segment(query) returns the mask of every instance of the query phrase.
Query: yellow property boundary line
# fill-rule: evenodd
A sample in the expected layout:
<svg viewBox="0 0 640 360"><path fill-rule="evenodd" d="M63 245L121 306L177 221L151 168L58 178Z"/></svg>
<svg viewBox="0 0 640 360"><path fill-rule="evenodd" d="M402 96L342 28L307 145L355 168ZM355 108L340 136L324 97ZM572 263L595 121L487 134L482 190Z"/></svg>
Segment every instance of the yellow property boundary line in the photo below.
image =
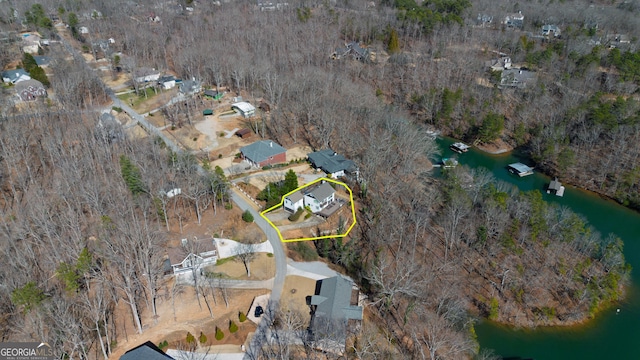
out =
<svg viewBox="0 0 640 360"><path fill-rule="evenodd" d="M353 194L351 188L344 183L336 180L323 177L315 180L283 195L280 203L260 212L260 216L268 222L277 232L281 241L286 243L287 242L309 241L322 239L341 238L346 237L355 225L356 223L356 217ZM282 206L286 197L291 194L301 190L314 184L323 181L323 180L337 184L346 188L349 194L353 221L344 234L330 235L306 238L284 239L278 227L271 222L265 215L267 213Z"/></svg>

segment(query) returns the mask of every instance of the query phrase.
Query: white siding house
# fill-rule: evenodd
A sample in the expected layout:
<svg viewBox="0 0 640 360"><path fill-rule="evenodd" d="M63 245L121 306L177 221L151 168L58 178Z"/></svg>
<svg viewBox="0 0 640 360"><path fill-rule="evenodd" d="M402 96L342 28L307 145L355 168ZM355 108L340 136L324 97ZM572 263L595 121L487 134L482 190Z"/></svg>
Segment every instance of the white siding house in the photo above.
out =
<svg viewBox="0 0 640 360"><path fill-rule="evenodd" d="M297 191L285 197L283 206L284 206L285 211L292 212L290 213L295 213L298 209L304 207L304 198L303 194L299 191Z"/></svg>

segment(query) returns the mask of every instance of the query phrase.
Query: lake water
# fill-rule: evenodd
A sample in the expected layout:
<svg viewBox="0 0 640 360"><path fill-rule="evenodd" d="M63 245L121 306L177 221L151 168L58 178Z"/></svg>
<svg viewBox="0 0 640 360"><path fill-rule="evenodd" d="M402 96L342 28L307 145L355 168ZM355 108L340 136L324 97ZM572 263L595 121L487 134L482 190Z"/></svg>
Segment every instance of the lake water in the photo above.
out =
<svg viewBox="0 0 640 360"><path fill-rule="evenodd" d="M551 179L539 173L522 178L510 174L505 168L509 163L518 162L533 165L526 157L520 157L516 154L492 155L473 149L464 154L458 155L448 149L452 139L438 139L442 152L442 157L457 157L459 163L473 168L484 167L490 170L497 179L510 183L525 191L537 189L541 191L546 201L566 206L585 217L591 225L604 236L612 232L624 241L625 260L633 266L632 279L625 300L600 314L585 325L574 327L550 327L531 330L518 330L484 321L476 325L476 330L481 347L495 350L496 354L505 357L516 357L551 360L556 359L640 359L640 278L637 273L640 268L640 214L609 200L604 199L595 194L577 189L564 183L566 189L563 197L546 194L546 187Z"/></svg>

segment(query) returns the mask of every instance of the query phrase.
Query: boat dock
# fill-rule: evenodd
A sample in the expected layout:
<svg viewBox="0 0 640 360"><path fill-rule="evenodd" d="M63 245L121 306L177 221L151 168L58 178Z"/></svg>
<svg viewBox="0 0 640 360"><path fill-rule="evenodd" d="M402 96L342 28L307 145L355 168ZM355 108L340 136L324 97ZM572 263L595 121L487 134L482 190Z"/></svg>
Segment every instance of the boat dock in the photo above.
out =
<svg viewBox="0 0 640 360"><path fill-rule="evenodd" d="M532 175L533 173L534 168L533 168L521 163L512 163L507 166L507 168L510 173L518 175L520 177L529 176L527 175Z"/></svg>
<svg viewBox="0 0 640 360"><path fill-rule="evenodd" d="M469 150L470 146L461 142L456 142L449 146L449 147L451 150L460 154L467 152Z"/></svg>
<svg viewBox="0 0 640 360"><path fill-rule="evenodd" d="M552 181L551 181L548 187L547 192L549 194L553 193L557 196L558 196L562 197L564 193L565 189L565 187L558 181L557 177Z"/></svg>

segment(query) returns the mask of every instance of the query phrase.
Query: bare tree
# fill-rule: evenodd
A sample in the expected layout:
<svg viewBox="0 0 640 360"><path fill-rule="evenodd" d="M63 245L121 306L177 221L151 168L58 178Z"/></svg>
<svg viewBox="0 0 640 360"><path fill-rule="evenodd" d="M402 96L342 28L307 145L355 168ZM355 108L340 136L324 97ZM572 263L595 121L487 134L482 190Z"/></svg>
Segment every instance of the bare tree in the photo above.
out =
<svg viewBox="0 0 640 360"><path fill-rule="evenodd" d="M255 260L258 255L256 252L257 248L257 244L253 243L238 243L234 248L234 253L235 255L234 260L242 262L247 272L247 277L251 277L250 269L250 265L253 260Z"/></svg>

